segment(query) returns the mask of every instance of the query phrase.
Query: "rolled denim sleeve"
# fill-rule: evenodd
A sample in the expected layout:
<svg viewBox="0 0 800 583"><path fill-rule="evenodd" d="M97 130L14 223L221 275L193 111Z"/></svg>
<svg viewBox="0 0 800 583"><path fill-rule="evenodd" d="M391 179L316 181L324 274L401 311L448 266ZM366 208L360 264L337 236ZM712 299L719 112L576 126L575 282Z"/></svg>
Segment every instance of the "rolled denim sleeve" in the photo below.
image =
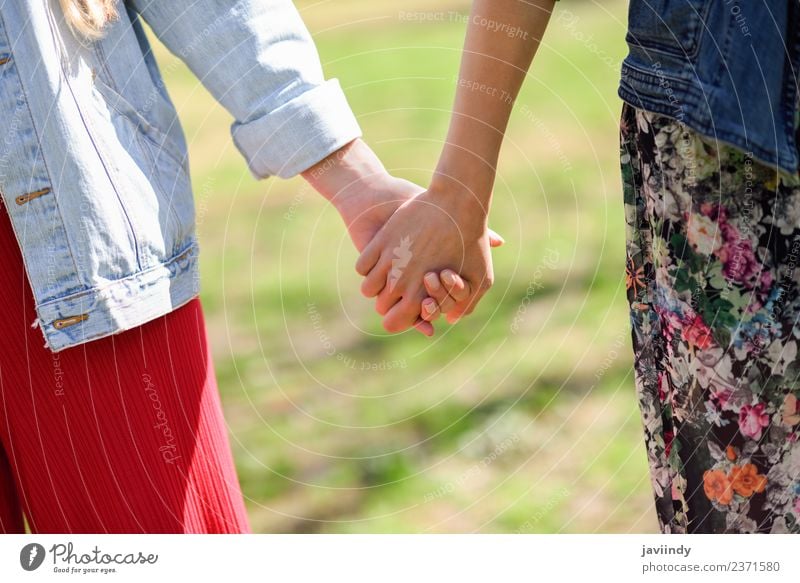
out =
<svg viewBox="0 0 800 583"><path fill-rule="evenodd" d="M158 38L189 67L211 93L236 118L231 129L234 142L247 161L253 176L264 178L274 175L287 178L300 173L362 134L337 79L325 80L316 47L295 6L287 0L134 0L128 3L150 26Z"/></svg>

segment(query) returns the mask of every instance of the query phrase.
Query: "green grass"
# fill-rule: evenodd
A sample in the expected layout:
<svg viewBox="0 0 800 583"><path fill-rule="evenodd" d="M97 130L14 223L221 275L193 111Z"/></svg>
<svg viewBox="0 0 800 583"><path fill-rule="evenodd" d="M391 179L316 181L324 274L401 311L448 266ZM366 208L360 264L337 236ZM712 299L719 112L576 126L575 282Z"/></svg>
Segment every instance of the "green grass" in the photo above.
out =
<svg viewBox="0 0 800 583"><path fill-rule="evenodd" d="M618 69L608 63L624 57L624 1L578 2L559 7L513 115L501 161L491 223L508 241L495 255L496 284L473 317L452 328L442 327L433 341L414 334L385 335L370 303L359 296L354 252L335 213L299 180L257 182L250 175L227 134L231 120L180 63L159 47L159 58L189 139L202 251L202 292L216 367L239 473L256 532L622 532L655 530L640 422L634 394L623 279L624 228L617 160ZM399 13L416 9L467 12L469 2L303 1L297 3L318 44L326 75L339 78L372 146L394 173L424 184L428 180L446 130L465 25L456 21L410 22ZM567 8L579 19L565 27Z"/></svg>

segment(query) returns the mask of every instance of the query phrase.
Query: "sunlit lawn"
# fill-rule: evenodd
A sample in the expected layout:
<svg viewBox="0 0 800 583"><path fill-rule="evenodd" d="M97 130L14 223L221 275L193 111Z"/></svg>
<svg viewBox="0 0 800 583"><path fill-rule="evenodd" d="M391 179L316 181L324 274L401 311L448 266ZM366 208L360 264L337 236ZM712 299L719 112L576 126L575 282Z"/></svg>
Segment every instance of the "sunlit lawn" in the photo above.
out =
<svg viewBox="0 0 800 583"><path fill-rule="evenodd" d="M251 177L229 137L230 118L181 64L160 48L160 61L190 143L202 256L202 294L236 460L254 530L264 532L634 532L655 530L640 422L634 394L623 277L624 229L617 159L618 63L624 55L624 1L576 2L559 8L516 109L502 158L491 221L509 243L495 254L496 285L472 318L452 328L442 326L433 341L411 332L394 337L384 333L370 303L360 296L353 266L356 256L335 213L300 180L257 182ZM469 2L372 0L304 1L297 3L316 38L327 76L339 78L370 142L392 172L424 184L429 178L445 134ZM418 9L437 16L409 16Z"/></svg>

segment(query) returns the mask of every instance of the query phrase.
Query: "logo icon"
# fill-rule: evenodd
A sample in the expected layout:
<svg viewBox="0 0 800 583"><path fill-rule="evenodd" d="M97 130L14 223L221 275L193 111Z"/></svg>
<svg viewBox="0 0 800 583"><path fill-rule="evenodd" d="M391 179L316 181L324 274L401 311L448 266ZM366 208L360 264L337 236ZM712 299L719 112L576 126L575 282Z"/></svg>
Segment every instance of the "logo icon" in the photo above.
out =
<svg viewBox="0 0 800 583"><path fill-rule="evenodd" d="M23 547L20 553L20 563L23 569L27 571L33 571L40 567L44 560L46 553L44 547L37 543L30 543Z"/></svg>
<svg viewBox="0 0 800 583"><path fill-rule="evenodd" d="M389 289L392 291L400 279L403 273L404 268L407 267L413 256L411 249L411 241L409 236L402 238L399 245L393 249L393 254L395 258L392 261L392 267L389 273Z"/></svg>

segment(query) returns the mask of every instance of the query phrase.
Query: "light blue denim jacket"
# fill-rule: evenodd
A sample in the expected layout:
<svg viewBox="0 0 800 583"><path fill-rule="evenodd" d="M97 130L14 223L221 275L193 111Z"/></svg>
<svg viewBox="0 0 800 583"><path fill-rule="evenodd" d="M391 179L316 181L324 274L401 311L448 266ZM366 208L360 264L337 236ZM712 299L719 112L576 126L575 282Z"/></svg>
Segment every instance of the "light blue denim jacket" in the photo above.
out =
<svg viewBox="0 0 800 583"><path fill-rule="evenodd" d="M325 81L314 44L290 0L131 0L100 42L80 42L65 24L58 0L0 0L0 141L0 189L20 245L38 316L46 347L54 352L141 325L188 302L199 293L195 217L185 138L138 19L146 20L160 40L189 66L215 98L233 115L232 136L255 177L294 176L362 134L336 79Z"/></svg>

